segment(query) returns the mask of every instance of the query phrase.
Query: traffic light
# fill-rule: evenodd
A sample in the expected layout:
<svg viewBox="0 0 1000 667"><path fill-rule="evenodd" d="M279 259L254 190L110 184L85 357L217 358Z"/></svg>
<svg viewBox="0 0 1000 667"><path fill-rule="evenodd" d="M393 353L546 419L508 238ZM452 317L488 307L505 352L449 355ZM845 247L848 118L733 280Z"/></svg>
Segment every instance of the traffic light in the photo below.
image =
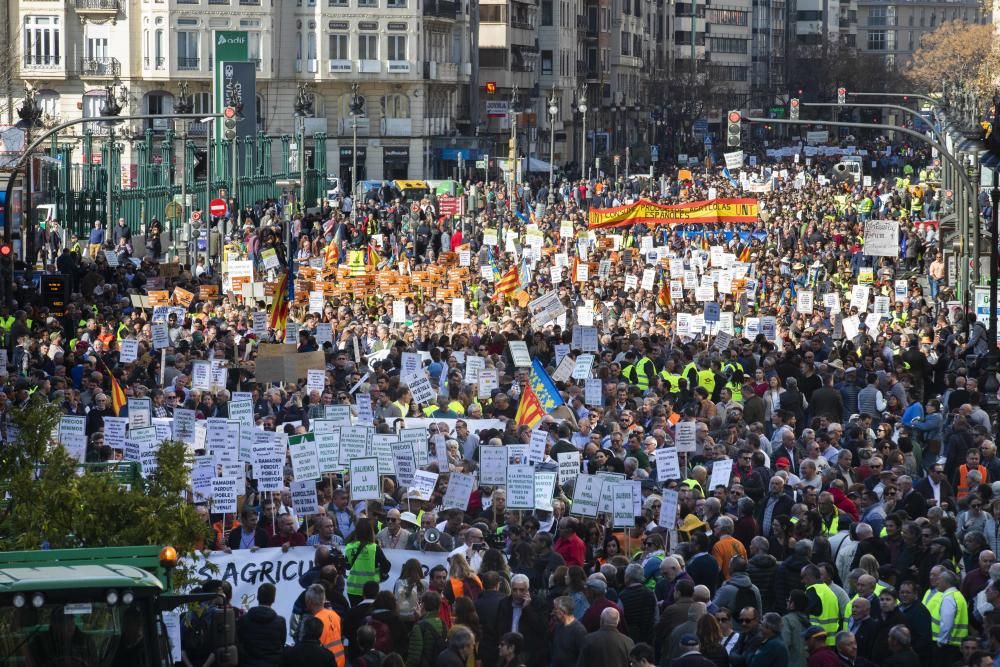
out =
<svg viewBox="0 0 1000 667"><path fill-rule="evenodd" d="M845 87L839 87L837 90L838 104L842 105L846 103L846 96L847 92Z"/></svg>
<svg viewBox="0 0 1000 667"><path fill-rule="evenodd" d="M223 130L224 128L223 139L231 141L236 138L237 113L235 107L226 107L224 110L224 115Z"/></svg>
<svg viewBox="0 0 1000 667"><path fill-rule="evenodd" d="M490 95L495 94L497 89L496 81L487 81L485 84L485 92Z"/></svg>
<svg viewBox="0 0 1000 667"><path fill-rule="evenodd" d="M733 110L728 113L727 140L727 146L732 147L738 147L741 143L741 127L742 117L739 111Z"/></svg>
<svg viewBox="0 0 1000 667"><path fill-rule="evenodd" d="M792 98L790 101L790 119L795 120L799 119L799 98Z"/></svg>
<svg viewBox="0 0 1000 667"><path fill-rule="evenodd" d="M0 244L0 267L2 267L4 273L8 273L12 268L13 258L13 249L11 243Z"/></svg>

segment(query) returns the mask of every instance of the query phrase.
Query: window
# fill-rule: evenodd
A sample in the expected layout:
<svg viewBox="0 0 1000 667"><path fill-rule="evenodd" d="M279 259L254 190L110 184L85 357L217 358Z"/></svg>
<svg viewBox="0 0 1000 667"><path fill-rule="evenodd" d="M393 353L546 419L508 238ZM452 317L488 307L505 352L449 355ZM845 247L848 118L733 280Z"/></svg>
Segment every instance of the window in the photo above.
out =
<svg viewBox="0 0 1000 667"><path fill-rule="evenodd" d="M361 60L378 60L378 35L358 35L358 58Z"/></svg>
<svg viewBox="0 0 1000 667"><path fill-rule="evenodd" d="M55 118L59 116L59 95L56 91L50 90L41 90L36 93L36 97L41 107L43 114L51 118Z"/></svg>
<svg viewBox="0 0 1000 667"><path fill-rule="evenodd" d="M193 108L193 114L213 113L212 97L211 93L207 92L200 92L192 94Z"/></svg>
<svg viewBox="0 0 1000 667"><path fill-rule="evenodd" d="M631 35L626 31L622 31L621 36L621 55L626 56L631 55Z"/></svg>
<svg viewBox="0 0 1000 667"><path fill-rule="evenodd" d="M311 60L317 60L317 33L314 31L309 31L306 35L306 59Z"/></svg>
<svg viewBox="0 0 1000 667"><path fill-rule="evenodd" d="M544 75L551 75L553 72L553 50L541 50L541 73Z"/></svg>
<svg viewBox="0 0 1000 667"><path fill-rule="evenodd" d="M358 0L358 7L377 7L378 5L377 0Z"/></svg>
<svg viewBox="0 0 1000 667"><path fill-rule="evenodd" d="M506 23L507 8L506 5L487 5L479 4L480 17L480 21L486 23Z"/></svg>
<svg viewBox="0 0 1000 667"><path fill-rule="evenodd" d="M250 61L255 62L257 70L260 70L262 61L261 50L261 33L258 31L250 31L248 34L248 57Z"/></svg>
<svg viewBox="0 0 1000 667"><path fill-rule="evenodd" d="M747 81L749 76L749 68L742 66L720 65L709 65L709 72L712 80L737 82L740 81Z"/></svg>
<svg viewBox="0 0 1000 667"><path fill-rule="evenodd" d="M83 96L83 117L87 118L91 118L100 116L100 109L104 99L104 92L91 92Z"/></svg>
<svg viewBox="0 0 1000 667"><path fill-rule="evenodd" d="M384 96L382 101L385 118L410 118L409 99L406 95L396 94Z"/></svg>
<svg viewBox="0 0 1000 667"><path fill-rule="evenodd" d="M553 26L553 0L542 0L541 9L542 7L541 16L541 26Z"/></svg>
<svg viewBox="0 0 1000 667"><path fill-rule="evenodd" d="M392 61L404 61L408 60L406 49L406 36L400 34L390 35L387 36L387 60Z"/></svg>
<svg viewBox="0 0 1000 667"><path fill-rule="evenodd" d="M199 33L192 31L177 31L177 66L178 70L197 70L199 66L198 48L199 44Z"/></svg>
<svg viewBox="0 0 1000 667"><path fill-rule="evenodd" d="M387 5L388 8L398 8L396 9L406 8L407 4L407 0L388 0Z"/></svg>
<svg viewBox="0 0 1000 667"><path fill-rule="evenodd" d="M879 27L887 25L886 12L886 7L871 7L869 12L868 25L871 26Z"/></svg>
<svg viewBox="0 0 1000 667"><path fill-rule="evenodd" d="M348 40L349 35L345 33L332 33L328 35L329 55L329 59L334 60L349 60Z"/></svg>
<svg viewBox="0 0 1000 667"><path fill-rule="evenodd" d="M872 30L868 32L868 50L873 51L881 51L886 50L887 46L886 30Z"/></svg>
<svg viewBox="0 0 1000 667"><path fill-rule="evenodd" d="M493 68L504 69L507 67L508 55L507 50L502 48L481 48L479 53L480 67L487 68Z"/></svg>
<svg viewBox="0 0 1000 667"><path fill-rule="evenodd" d="M60 17L52 16L26 16L25 20L24 35L24 63L28 66L59 66L61 62L61 28Z"/></svg>
<svg viewBox="0 0 1000 667"><path fill-rule="evenodd" d="M601 10L601 31L607 33L605 32L610 32L610 9L604 6Z"/></svg>
<svg viewBox="0 0 1000 667"><path fill-rule="evenodd" d="M800 10L796 12L796 21L821 21L823 16L822 10Z"/></svg>
<svg viewBox="0 0 1000 667"><path fill-rule="evenodd" d="M86 55L88 59L93 60L102 61L108 58L108 37L88 37L86 41Z"/></svg>
<svg viewBox="0 0 1000 667"><path fill-rule="evenodd" d="M741 38L723 37L713 37L709 38L709 47L712 52L720 53L739 54L744 54L748 53L748 49L749 41Z"/></svg>

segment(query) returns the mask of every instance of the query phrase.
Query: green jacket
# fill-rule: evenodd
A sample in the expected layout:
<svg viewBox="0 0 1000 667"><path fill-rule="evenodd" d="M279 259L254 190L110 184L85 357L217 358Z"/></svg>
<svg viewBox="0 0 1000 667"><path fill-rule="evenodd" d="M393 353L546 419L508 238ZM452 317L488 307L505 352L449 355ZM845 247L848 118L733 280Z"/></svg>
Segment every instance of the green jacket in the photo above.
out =
<svg viewBox="0 0 1000 667"><path fill-rule="evenodd" d="M434 632L440 635L446 644L447 632L440 618L436 614L432 617L425 617L411 630L410 635L406 661L406 667L432 667L437 657L436 655L425 655L425 652L432 652L436 637L424 635ZM433 630L427 627L431 626Z"/></svg>

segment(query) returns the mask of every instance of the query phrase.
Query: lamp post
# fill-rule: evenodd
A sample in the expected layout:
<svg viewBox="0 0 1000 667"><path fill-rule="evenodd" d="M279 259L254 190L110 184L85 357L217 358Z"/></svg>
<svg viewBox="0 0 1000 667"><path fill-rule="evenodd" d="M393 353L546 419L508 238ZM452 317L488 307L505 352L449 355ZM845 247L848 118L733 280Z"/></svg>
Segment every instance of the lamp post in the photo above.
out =
<svg viewBox="0 0 1000 667"><path fill-rule="evenodd" d="M511 189L508 195L508 202L510 210L515 210L514 206L516 197L518 164L517 145L517 114L518 92L516 86L512 93L510 109L511 119L511 136L509 144L509 160L511 179Z"/></svg>
<svg viewBox="0 0 1000 667"><path fill-rule="evenodd" d="M30 145L32 129L39 126L42 114L42 109L33 89L26 85L22 105L16 110L20 119L16 125L25 131L25 145ZM34 235L24 233L31 228L33 177L33 160L29 154L26 165L24 221L21 234L22 246L22 257L26 262L29 257L29 246L28 242ZM5 240L9 242L10 238L10 224L5 224Z"/></svg>
<svg viewBox="0 0 1000 667"><path fill-rule="evenodd" d="M359 95L359 83L356 82L352 84L352 95L350 105L350 112L352 120L352 166L351 177L353 182L351 185L351 191L353 195L352 213L357 210L356 206L358 194L355 190L358 181L357 172L357 136L358 118L365 113L365 99Z"/></svg>
<svg viewBox="0 0 1000 667"><path fill-rule="evenodd" d="M555 95L555 90L553 86L552 95L549 101L548 114L549 112L550 156L549 183L549 194L548 198L549 204L555 204L554 187L554 129L556 117L559 112Z"/></svg>
<svg viewBox="0 0 1000 667"><path fill-rule="evenodd" d="M299 83L296 101L293 106L298 129L298 159L300 202L300 211L304 216L306 207L305 166L305 119L313 116L313 96L308 92L306 83ZM289 245L289 253L291 253L291 245ZM291 240L289 235L289 244Z"/></svg>
<svg viewBox="0 0 1000 667"><path fill-rule="evenodd" d="M183 118L176 121L180 125L181 131L182 157L181 186L182 193L181 210L181 223L186 229L190 238L189 220L187 212L187 133L189 121ZM174 107L174 111L179 114L191 114L193 109L193 104L188 92L188 85L186 81L180 84L181 93ZM173 217L170 221L170 253L172 260L177 258L176 244L177 224Z"/></svg>
<svg viewBox="0 0 1000 667"><path fill-rule="evenodd" d="M582 133L581 140L581 179L585 180L588 178L587 157L586 159L587 147L586 116L588 110L587 99L587 85L585 82L581 88L580 97L580 102L578 106L581 116Z"/></svg>
<svg viewBox="0 0 1000 667"><path fill-rule="evenodd" d="M109 140L108 163L105 167L107 192L106 197L106 222L108 233L113 232L112 197L112 182L111 165L114 148L114 126L122 121L114 119L122 112L122 105L114 95L114 85L110 85L105 88L105 96L99 108L99 115L106 120L101 122L109 129Z"/></svg>

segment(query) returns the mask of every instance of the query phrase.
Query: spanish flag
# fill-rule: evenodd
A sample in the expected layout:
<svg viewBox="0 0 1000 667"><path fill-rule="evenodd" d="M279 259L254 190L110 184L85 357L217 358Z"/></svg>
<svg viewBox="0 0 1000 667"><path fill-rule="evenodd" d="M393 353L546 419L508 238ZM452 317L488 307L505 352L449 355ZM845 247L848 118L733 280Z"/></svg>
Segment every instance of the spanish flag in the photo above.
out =
<svg viewBox="0 0 1000 667"><path fill-rule="evenodd" d="M269 328L278 332L284 332L286 325L289 310L288 297L288 276L287 272L282 272L278 281L271 309L269 324Z"/></svg>
<svg viewBox="0 0 1000 667"><path fill-rule="evenodd" d="M530 383L526 383L523 388L520 400L515 416L515 421L517 425L527 425L533 428L546 414L538 397L532 388Z"/></svg>
<svg viewBox="0 0 1000 667"><path fill-rule="evenodd" d="M125 406L127 401L125 393L117 379L113 374L110 374L111 380L111 396L113 409L116 416L120 414L121 409Z"/></svg>
<svg viewBox="0 0 1000 667"><path fill-rule="evenodd" d="M516 291L519 286L519 275L516 267L511 267L499 280L496 284L493 300L497 300L504 296L508 296Z"/></svg>

